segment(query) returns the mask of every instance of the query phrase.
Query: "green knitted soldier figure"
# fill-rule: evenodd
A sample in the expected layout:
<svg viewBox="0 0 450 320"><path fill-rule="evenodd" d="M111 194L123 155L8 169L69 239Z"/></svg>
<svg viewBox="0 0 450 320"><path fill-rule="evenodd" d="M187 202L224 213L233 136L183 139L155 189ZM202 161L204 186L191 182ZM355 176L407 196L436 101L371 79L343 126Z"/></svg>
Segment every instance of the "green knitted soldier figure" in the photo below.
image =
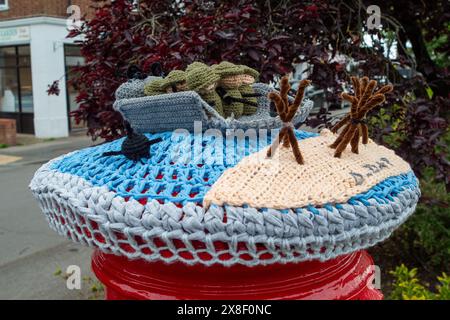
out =
<svg viewBox="0 0 450 320"><path fill-rule="evenodd" d="M186 73L198 67L210 67L204 63L196 61L192 63L187 66L185 70Z"/></svg>
<svg viewBox="0 0 450 320"><path fill-rule="evenodd" d="M224 114L220 97L216 91L216 87L217 83L220 78L211 68L205 65L197 62L194 66L190 65L186 70L187 75L186 76L187 85L189 89L197 92L209 105L213 106L216 111L222 116L224 116Z"/></svg>
<svg viewBox="0 0 450 320"><path fill-rule="evenodd" d="M243 113L244 104L242 102L242 96L239 90L239 88L241 85L240 81L238 77L243 74L243 70L240 66L233 64L229 62L224 61L219 64L212 66L213 70L220 76L219 87L219 94L221 91L221 96L223 104L223 108L225 116L230 117L233 113L235 118L239 118Z"/></svg>
<svg viewBox="0 0 450 320"><path fill-rule="evenodd" d="M173 70L165 77L161 87L161 89L167 93L171 93L175 92L184 91L188 90L188 89L186 81L186 74L184 71L180 70Z"/></svg>
<svg viewBox="0 0 450 320"><path fill-rule="evenodd" d="M259 95L254 90L252 86L259 77L259 72L245 65L241 65L244 73L240 76L241 84L239 90L244 100L243 115L251 115L257 112L257 98Z"/></svg>
<svg viewBox="0 0 450 320"><path fill-rule="evenodd" d="M144 90L144 94L148 96L152 96L166 93L162 88L163 83L164 85L164 79L162 78L156 78L158 79L151 80L147 83L145 85Z"/></svg>

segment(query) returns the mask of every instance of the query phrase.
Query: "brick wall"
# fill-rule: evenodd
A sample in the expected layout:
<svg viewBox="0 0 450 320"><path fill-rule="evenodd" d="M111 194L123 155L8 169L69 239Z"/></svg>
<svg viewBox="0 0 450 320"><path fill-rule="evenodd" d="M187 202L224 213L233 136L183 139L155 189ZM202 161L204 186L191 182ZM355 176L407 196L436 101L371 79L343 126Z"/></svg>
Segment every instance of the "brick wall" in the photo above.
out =
<svg viewBox="0 0 450 320"><path fill-rule="evenodd" d="M16 120L12 119L0 119L0 144L7 144L5 145L11 146L16 145Z"/></svg>
<svg viewBox="0 0 450 320"><path fill-rule="evenodd" d="M68 5L78 5L81 9L81 15L87 13L88 17L92 16L94 10L88 6L92 5L90 0L9 0L8 2L9 10L4 11L0 11L0 21L8 19L13 19L37 16L47 16L64 18L68 16L66 12Z"/></svg>

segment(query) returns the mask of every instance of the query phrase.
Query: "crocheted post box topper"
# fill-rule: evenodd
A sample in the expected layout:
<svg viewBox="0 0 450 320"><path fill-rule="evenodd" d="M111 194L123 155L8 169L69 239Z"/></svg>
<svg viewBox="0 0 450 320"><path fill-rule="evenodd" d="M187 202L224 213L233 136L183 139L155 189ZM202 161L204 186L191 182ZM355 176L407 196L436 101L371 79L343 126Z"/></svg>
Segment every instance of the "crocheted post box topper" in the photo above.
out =
<svg viewBox="0 0 450 320"><path fill-rule="evenodd" d="M80 243L94 246L107 253L114 253L132 259L142 258L148 261L183 262L190 265L197 264L210 265L219 264L227 266L241 264L248 266L297 262L315 259L326 260L370 246L388 237L414 210L420 194L418 183L410 167L391 151L370 141L357 155L347 150L338 161L333 156L334 150L328 147L336 137L330 130L317 134L294 130L305 160L305 165L298 165L289 148L279 147L277 154L283 162L278 171L271 170L277 161L266 158L267 144L256 144L241 154L233 152L244 140L233 142L232 148L224 141L214 149L214 136L202 136L200 145L205 147L192 150L192 143L198 136L179 135L175 140L171 132L144 134L149 140L161 138L162 142L151 146L152 156L136 162L124 157L101 157L106 152L120 150L123 139L76 151L53 160L40 168L31 182L30 187L51 227L63 236ZM173 163L173 154L196 159L202 154L219 151L226 157L231 156L232 161L223 163L221 157L212 157L212 162L190 163Z"/></svg>
<svg viewBox="0 0 450 320"><path fill-rule="evenodd" d="M281 92L269 94L273 90L260 83L252 86L262 94L258 99L258 113L263 105L267 111L270 99L276 104L280 122L271 122L263 128L281 128L281 133L269 131L265 141L244 136L233 139L218 139L214 136L201 133L178 134L169 129L170 122L163 122L161 117L155 117L155 105L164 110L174 104L173 97L201 97L193 92L177 92L154 97L127 98L128 107L137 111L134 120L153 121L161 127L153 132L139 127L139 121L126 123L127 137L64 155L42 166L33 177L30 187L51 227L59 233L77 242L96 247L104 252L147 261L182 262L187 264L252 266L328 259L369 247L385 239L414 212L420 193L418 181L408 164L390 150L373 142L362 132L364 147L360 147L358 155L343 148L341 159L334 158L335 150L329 147L339 136L325 129L319 134L295 130L290 123L296 124L294 112L306 115L312 104L300 106L308 80L303 80L295 97L287 97L289 86L285 77L281 84ZM341 124L351 125L364 117L365 111L385 98L376 95L389 92L389 87L372 94L376 84L363 78L357 84L352 102L353 112ZM150 102L145 110L135 107L144 101ZM268 148L277 153L277 158L267 156ZM188 103L179 103L184 108L194 101L187 99ZM223 122L223 128L229 128L231 122ZM364 130L363 125L358 123L358 130ZM277 150L270 148L282 143ZM272 145L276 137L278 144ZM198 148L192 146L198 141Z"/></svg>

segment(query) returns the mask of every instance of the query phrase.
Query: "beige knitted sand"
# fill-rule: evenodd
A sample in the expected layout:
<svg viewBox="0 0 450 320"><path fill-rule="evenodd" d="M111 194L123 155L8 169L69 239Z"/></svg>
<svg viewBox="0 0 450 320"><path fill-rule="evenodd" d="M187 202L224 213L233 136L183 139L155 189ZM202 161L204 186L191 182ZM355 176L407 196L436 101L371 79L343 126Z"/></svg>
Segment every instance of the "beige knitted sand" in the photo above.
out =
<svg viewBox="0 0 450 320"><path fill-rule="evenodd" d="M333 156L334 150L328 146L335 140L336 136L325 128L319 136L299 141L299 146L305 161L305 165L299 165L295 160L290 148L280 146L271 159L265 157L267 148L245 158L234 167L226 170L223 174L204 197L204 206L208 208L211 204L240 206L247 205L257 208L272 208L276 209L299 208L309 205L318 206L330 203L343 203L356 194L368 191L373 186L389 177L405 173L411 170L409 165L392 151L369 140L368 144L360 146L359 154L355 154L348 150L344 151L340 159Z"/></svg>

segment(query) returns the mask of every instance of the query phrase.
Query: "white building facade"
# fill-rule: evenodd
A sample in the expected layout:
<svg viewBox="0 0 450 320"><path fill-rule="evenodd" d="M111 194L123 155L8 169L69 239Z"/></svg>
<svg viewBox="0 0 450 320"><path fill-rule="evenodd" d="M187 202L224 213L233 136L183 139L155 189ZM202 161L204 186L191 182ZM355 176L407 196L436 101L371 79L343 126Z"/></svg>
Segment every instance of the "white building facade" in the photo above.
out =
<svg viewBox="0 0 450 320"><path fill-rule="evenodd" d="M84 61L80 56L78 47L74 45L74 39L66 38L68 32L66 18L42 17L34 17L0 21L0 118L11 118L16 119L17 132L30 133L40 138L51 138L66 137L75 126L69 117L69 112L76 109L75 97L76 93L66 86L71 69ZM55 80L59 80L60 95L47 95L48 86Z"/></svg>

